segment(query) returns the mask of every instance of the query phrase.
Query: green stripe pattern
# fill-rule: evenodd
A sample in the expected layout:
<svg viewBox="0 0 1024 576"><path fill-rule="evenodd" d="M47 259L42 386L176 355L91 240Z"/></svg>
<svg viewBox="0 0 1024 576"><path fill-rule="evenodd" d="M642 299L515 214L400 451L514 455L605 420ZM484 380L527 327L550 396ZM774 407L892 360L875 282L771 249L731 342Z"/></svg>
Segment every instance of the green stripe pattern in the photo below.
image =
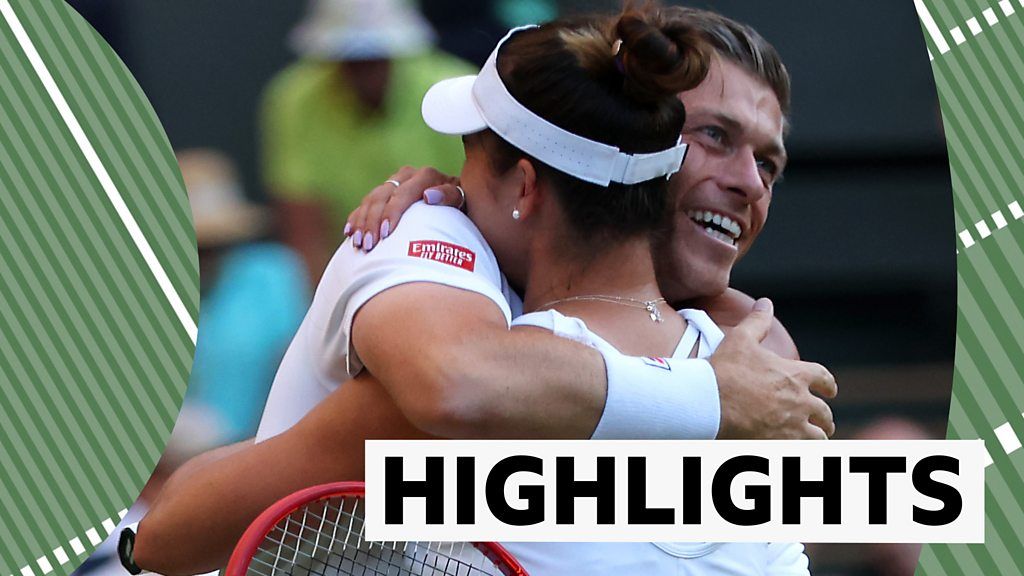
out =
<svg viewBox="0 0 1024 576"><path fill-rule="evenodd" d="M986 532L984 545L931 545L924 547L916 573L920 575L1024 574L1024 542L1020 531L1024 523L1024 452L1006 452L993 430L1008 423L1019 437L1024 430L1024 372L1019 360L1024 358L1024 305L1024 220L1019 220L1010 205L1024 202L1024 79L1024 0L1008 2L969 0L925 0L925 4L950 50L940 53L941 43L926 31L945 126L953 186L958 256L958 307L954 385L947 436L951 439L983 439L994 463L986 469Z"/></svg>
<svg viewBox="0 0 1024 576"><path fill-rule="evenodd" d="M193 344L57 110L7 22L0 19L0 292L0 553L0 575L18 574L28 565L36 575L45 573L37 559L45 558L55 574L67 574L86 557L75 554L68 542L77 537L88 551L93 548L85 534L91 528L106 537L102 524L133 502L158 460L180 407L194 352ZM198 317L198 272L195 241L187 199L168 140L142 91L118 58L78 14L60 0L10 0L11 5L193 319ZM63 565L53 551L60 546L72 559Z"/></svg>

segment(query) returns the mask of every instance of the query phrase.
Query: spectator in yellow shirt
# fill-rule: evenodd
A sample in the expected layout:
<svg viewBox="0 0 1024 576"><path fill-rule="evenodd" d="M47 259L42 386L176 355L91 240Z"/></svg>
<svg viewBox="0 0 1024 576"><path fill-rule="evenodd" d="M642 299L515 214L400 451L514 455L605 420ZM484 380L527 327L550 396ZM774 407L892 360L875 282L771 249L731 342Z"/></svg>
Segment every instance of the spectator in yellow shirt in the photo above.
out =
<svg viewBox="0 0 1024 576"><path fill-rule="evenodd" d="M468 64L434 49L435 33L421 14L405 0L312 0L305 20L295 29L291 41L301 58L276 76L267 87L262 114L265 182L278 208L283 239L302 254L314 285L343 236L342 229L348 213L358 205L365 191L378 186L382 174L390 174L398 164L431 165L450 173L459 173L463 157L461 142L433 132L422 122L419 105L425 92L436 80L475 72ZM365 243L375 244L387 230L366 233Z"/></svg>

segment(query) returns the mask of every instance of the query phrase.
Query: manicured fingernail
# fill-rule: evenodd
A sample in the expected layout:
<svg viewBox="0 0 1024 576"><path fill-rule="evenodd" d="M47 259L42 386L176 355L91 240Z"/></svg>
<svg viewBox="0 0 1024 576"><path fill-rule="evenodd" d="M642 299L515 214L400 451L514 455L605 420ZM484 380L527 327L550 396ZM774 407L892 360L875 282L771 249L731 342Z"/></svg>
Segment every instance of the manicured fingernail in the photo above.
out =
<svg viewBox="0 0 1024 576"><path fill-rule="evenodd" d="M346 237L350 235L352 227L351 223L346 223L343 233Z"/></svg>
<svg viewBox="0 0 1024 576"><path fill-rule="evenodd" d="M357 230L353 236L353 246L358 248L362 245L363 235L362 230Z"/></svg>
<svg viewBox="0 0 1024 576"><path fill-rule="evenodd" d="M443 199L443 193L439 190L435 188L431 188L424 191L424 199L428 205L435 205L440 203Z"/></svg>
<svg viewBox="0 0 1024 576"><path fill-rule="evenodd" d="M363 245L364 251L368 251L372 250L374 241L374 237L372 233L367 233L364 240Z"/></svg>
<svg viewBox="0 0 1024 576"><path fill-rule="evenodd" d="M380 229L380 236L381 240L386 239L390 232L390 223L389 219L384 219L381 224Z"/></svg>

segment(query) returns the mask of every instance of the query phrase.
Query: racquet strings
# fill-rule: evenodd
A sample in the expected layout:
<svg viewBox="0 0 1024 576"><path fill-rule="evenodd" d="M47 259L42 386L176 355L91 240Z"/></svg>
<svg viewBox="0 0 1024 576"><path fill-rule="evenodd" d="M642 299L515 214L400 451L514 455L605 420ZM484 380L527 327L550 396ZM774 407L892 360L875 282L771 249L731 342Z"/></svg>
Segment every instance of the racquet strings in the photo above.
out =
<svg viewBox="0 0 1024 576"><path fill-rule="evenodd" d="M457 576L500 576L501 572L481 551L470 543L378 542L365 541L360 497L337 496L307 504L281 520L267 535L254 555L247 572L247 576Z"/></svg>

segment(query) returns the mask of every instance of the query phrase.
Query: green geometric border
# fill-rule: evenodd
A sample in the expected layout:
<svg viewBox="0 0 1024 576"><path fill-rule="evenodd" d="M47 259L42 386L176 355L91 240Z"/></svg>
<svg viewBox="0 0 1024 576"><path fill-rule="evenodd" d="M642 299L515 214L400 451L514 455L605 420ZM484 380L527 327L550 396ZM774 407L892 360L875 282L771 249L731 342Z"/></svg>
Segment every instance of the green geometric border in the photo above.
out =
<svg viewBox="0 0 1024 576"><path fill-rule="evenodd" d="M124 505L135 497L161 452L179 406L194 351L198 283L194 238L185 197L169 145L147 101L119 60L78 16L58 0L0 0L5 17L15 14L110 179L89 160L7 22L0 22L0 56L6 65L0 83L0 206L0 265L11 279L0 283L0 380L6 385L0 398L2 490L7 497L0 505L0 574L68 573L109 530ZM915 0L925 33L940 98L950 158L958 252L958 321L955 374L948 438L984 438L992 459L986 475L986 543L978 545L929 545L922 552L918 574L1024 574L1024 547L1017 528L1024 525L1024 460L1012 454L1022 446L1015 430L1024 430L1024 380L1015 358L1024 358L1024 347L1014 335L1024 327L1024 309L1013 296L1024 291L1024 163L1024 0L977 1ZM124 214L132 214L145 244L131 233ZM119 211L110 195L113 186L125 204Z"/></svg>
<svg viewBox="0 0 1024 576"><path fill-rule="evenodd" d="M68 574L110 531L151 474L179 411L194 354L198 311L198 268L191 214L173 153L147 98L115 54L85 21L61 0L0 0L0 244L0 485L0 575Z"/></svg>
<svg viewBox="0 0 1024 576"><path fill-rule="evenodd" d="M1021 446L1017 430L1024 430L1024 391L1020 361L1024 356L1024 347L1017 336L1024 327L1024 308L1018 298L1024 294L1024 192L1024 165L1021 161L1024 142L1024 0L981 1L914 0L924 30L941 103L952 175L958 256L958 314L954 384L947 437L951 439L983 438L990 456L986 474L986 537L984 545L926 545L921 556L917 574L1024 574L1024 543L1019 532L1024 523L1024 460L1016 452Z"/></svg>

